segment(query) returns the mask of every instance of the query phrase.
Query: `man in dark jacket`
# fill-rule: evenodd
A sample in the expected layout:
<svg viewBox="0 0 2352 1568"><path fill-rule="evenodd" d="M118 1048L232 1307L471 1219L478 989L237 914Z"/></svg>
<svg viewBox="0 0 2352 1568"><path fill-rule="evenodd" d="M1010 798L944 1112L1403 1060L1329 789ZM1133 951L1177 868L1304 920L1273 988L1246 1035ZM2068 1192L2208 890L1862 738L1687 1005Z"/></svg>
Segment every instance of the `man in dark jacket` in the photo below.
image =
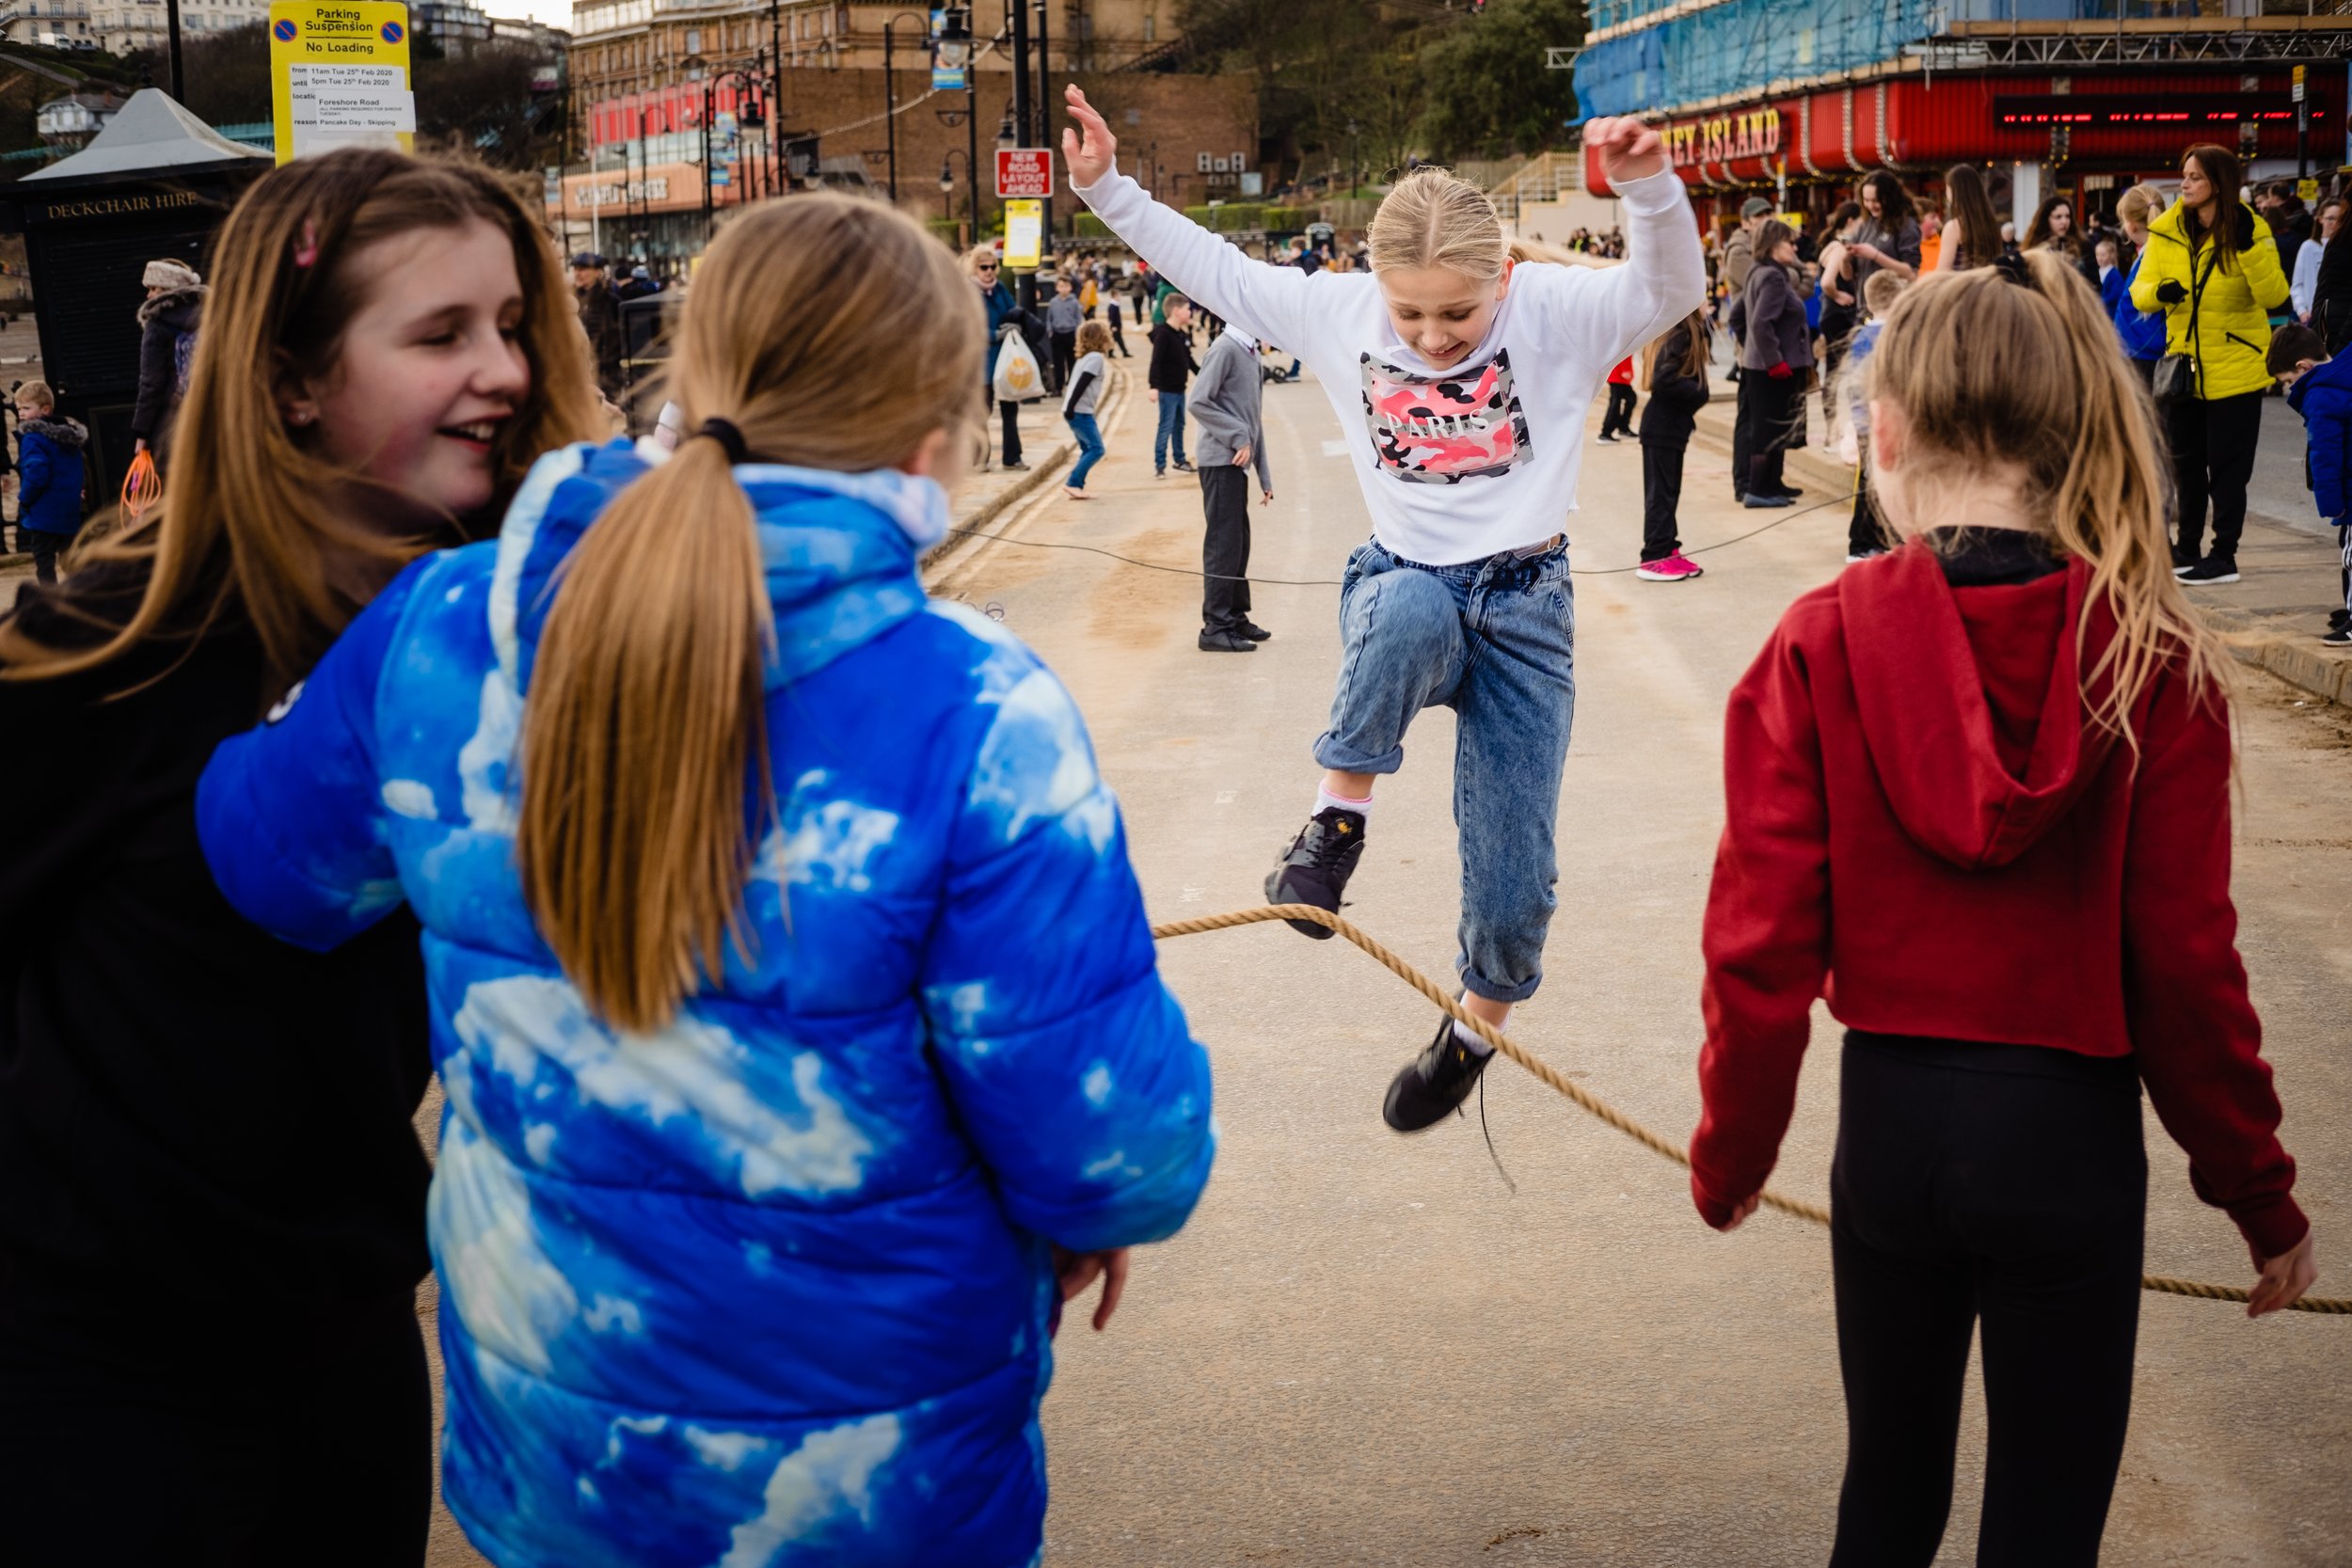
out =
<svg viewBox="0 0 2352 1568"><path fill-rule="evenodd" d="M574 255L570 262L580 323L591 346L600 389L608 399L617 399L622 389L623 340L619 300L606 276L606 261L599 255L585 252Z"/></svg>
<svg viewBox="0 0 2352 1568"><path fill-rule="evenodd" d="M141 334L137 388L131 428L136 450L160 452L180 403L185 395L206 291L199 275L181 261L167 259L149 261L142 275L148 296L137 311Z"/></svg>
<svg viewBox="0 0 2352 1568"><path fill-rule="evenodd" d="M1154 441L1154 478L1164 477L1172 447L1174 466L1181 473L1196 471L1184 454L1183 442L1186 388L1189 376L1200 368L1193 358L1189 332L1192 312L1188 300L1171 294L1161 302L1164 320L1152 326L1149 335L1152 352L1147 379L1149 387L1157 394L1158 420Z"/></svg>

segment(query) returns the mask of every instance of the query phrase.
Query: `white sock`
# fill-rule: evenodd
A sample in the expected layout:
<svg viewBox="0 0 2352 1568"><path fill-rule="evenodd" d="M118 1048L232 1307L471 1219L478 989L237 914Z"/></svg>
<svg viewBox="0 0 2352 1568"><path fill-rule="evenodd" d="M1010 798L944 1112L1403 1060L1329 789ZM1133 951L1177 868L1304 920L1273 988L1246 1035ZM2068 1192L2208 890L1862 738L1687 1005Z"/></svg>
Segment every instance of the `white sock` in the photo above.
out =
<svg viewBox="0 0 2352 1568"><path fill-rule="evenodd" d="M1368 817L1373 799L1369 795L1359 800L1336 795L1318 784L1313 813L1317 815L1326 810L1335 808Z"/></svg>
<svg viewBox="0 0 2352 1568"><path fill-rule="evenodd" d="M1458 1020L1453 1022L1453 1032L1456 1039L1475 1055L1489 1055L1495 1049L1473 1031ZM1456 999L1466 1005L1467 991Z"/></svg>

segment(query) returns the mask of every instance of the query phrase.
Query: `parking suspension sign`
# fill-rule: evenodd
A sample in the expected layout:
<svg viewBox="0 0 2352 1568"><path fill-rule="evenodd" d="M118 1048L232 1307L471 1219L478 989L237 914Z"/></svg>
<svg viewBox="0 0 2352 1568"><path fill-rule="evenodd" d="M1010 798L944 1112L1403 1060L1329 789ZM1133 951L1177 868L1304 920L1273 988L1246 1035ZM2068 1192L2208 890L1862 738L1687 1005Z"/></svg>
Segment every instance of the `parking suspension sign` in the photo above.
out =
<svg viewBox="0 0 2352 1568"><path fill-rule="evenodd" d="M269 10L276 153L278 164L351 146L384 146L412 151L416 112L410 85L407 6L388 0L355 0L342 5L320 0L276 0Z"/></svg>

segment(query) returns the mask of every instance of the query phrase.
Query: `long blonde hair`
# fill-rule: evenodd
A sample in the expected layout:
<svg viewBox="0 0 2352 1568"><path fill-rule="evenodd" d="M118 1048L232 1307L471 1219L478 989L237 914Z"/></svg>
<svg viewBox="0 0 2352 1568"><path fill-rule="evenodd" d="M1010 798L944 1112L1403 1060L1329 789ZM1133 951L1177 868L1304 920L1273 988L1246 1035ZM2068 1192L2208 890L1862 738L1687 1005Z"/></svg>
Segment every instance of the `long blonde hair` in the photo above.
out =
<svg viewBox="0 0 2352 1568"><path fill-rule="evenodd" d="M338 500L355 477L316 454L317 431L290 429L276 402L282 377L323 378L334 369L346 325L365 302L369 278L354 258L389 238L483 220L508 234L523 293L517 338L531 371L531 387L491 449L499 483L482 519L495 520L536 456L568 441L594 438L601 429L592 367L561 263L532 210L506 179L477 164L358 148L285 165L261 179L241 199L222 228L185 401L178 416L161 505L144 520L83 550L77 565L136 562L147 574L142 598L125 622L92 622L96 635L61 647L36 641L12 621L0 627L0 679L41 679L103 666L156 634L210 626L233 607L251 624L278 688L304 673L365 603L328 568L335 558L374 560L385 576L429 546L459 541L458 518L444 538L386 539L344 514ZM69 594L59 608L82 615Z"/></svg>
<svg viewBox="0 0 2352 1568"><path fill-rule="evenodd" d="M2012 281L2007 266L1936 272L1902 293L1889 311L1866 373L1867 392L1900 408L1906 427L1901 483L1905 488L1958 482L1994 464L2020 464L2026 477L2026 504L2037 529L2057 553L2085 558L2093 569L2081 629L2087 645L2092 610L2104 605L2114 620L2114 635L2080 674L2091 722L2137 747L2130 714L2162 671L2177 663L2194 699L2228 706L2229 661L2222 641L2199 619L2173 574L2166 521L2169 478L2153 404L2126 361L2098 297L2066 259L2044 250L2024 257L2031 286Z"/></svg>
<svg viewBox="0 0 2352 1568"><path fill-rule="evenodd" d="M729 939L745 951L739 900L756 843L773 819L763 678L773 628L754 512L721 440L695 436L620 494L566 562L541 640L523 721L518 852L525 896L558 961L593 1010L625 1031L663 1026L702 980L721 974ZM981 305L956 258L907 217L875 201L809 193L752 207L727 224L707 251L675 331L668 391L691 433L715 419L733 426L752 460L857 473L903 464L943 427L955 442L984 353Z"/></svg>

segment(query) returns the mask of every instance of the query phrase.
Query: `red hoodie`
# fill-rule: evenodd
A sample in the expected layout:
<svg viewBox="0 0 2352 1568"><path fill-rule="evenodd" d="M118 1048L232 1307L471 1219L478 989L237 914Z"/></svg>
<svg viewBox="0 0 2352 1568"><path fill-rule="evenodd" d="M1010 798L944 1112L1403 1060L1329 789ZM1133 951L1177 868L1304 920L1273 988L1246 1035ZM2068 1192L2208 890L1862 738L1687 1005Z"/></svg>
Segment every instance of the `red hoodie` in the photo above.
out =
<svg viewBox="0 0 2352 1568"><path fill-rule="evenodd" d="M2096 1057L2133 1056L2161 1122L2187 1153L2198 1196L2230 1212L2259 1261L2293 1248L2309 1227L2291 1194L2296 1167L2275 1135L2280 1116L2239 956L2230 893L2231 738L2224 715L2190 698L2177 668L2160 673L2133 710L2140 754L2085 724L2075 644L2091 570L2079 559L2032 582L1953 589L1930 550L1916 544L1854 567L1795 603L1729 700L1724 752L1728 810L1705 922L1703 1119L1692 1144L1693 1200L1717 1227L1771 1173L1789 1119L1815 997L1858 1031L2043 1046ZM2092 652L2104 647L2113 625L2102 610L2089 631Z"/></svg>
<svg viewBox="0 0 2352 1568"><path fill-rule="evenodd" d="M1634 379L1634 365L1632 357L1629 356L1609 372L1607 379L1610 384L1631 386Z"/></svg>

